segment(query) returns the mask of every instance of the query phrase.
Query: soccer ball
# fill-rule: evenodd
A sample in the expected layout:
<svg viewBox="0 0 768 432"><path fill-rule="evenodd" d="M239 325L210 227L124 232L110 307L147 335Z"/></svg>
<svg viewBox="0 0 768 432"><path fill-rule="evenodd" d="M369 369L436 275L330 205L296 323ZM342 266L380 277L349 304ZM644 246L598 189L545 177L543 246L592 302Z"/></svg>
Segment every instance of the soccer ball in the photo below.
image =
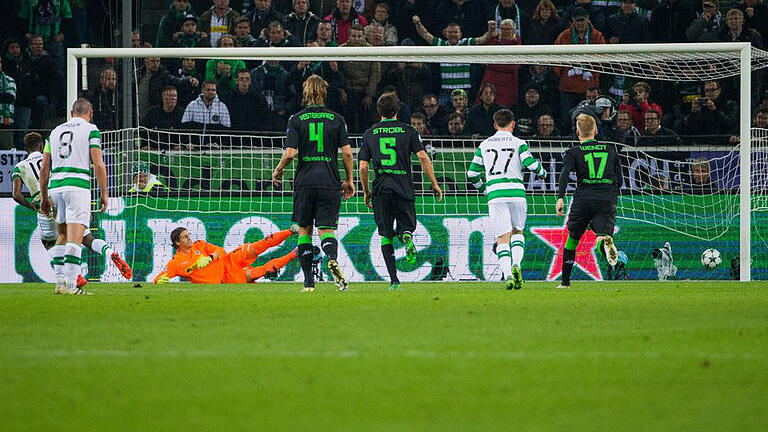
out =
<svg viewBox="0 0 768 432"><path fill-rule="evenodd" d="M722 261L720 251L711 248L704 251L701 256L701 262L704 267L708 269L713 269L717 267Z"/></svg>

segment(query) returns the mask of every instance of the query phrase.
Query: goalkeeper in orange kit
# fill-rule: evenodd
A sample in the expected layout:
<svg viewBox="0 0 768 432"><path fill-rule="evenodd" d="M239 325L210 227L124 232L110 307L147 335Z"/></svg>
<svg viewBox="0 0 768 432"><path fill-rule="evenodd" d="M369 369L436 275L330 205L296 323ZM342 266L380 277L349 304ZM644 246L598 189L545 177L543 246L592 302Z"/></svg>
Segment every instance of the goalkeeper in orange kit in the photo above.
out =
<svg viewBox="0 0 768 432"><path fill-rule="evenodd" d="M222 248L201 240L193 242L187 229L180 227L173 230L170 237L176 253L171 261L166 266L166 270L153 279L154 284L167 283L171 277L179 276L193 283L209 284L232 283L251 283L269 273L275 272L297 257L296 250L284 256L271 260L262 266L256 267L250 267L258 256L270 247L276 246L292 235L296 234L298 229L295 225L291 228L271 234L256 242L242 245L228 253Z"/></svg>

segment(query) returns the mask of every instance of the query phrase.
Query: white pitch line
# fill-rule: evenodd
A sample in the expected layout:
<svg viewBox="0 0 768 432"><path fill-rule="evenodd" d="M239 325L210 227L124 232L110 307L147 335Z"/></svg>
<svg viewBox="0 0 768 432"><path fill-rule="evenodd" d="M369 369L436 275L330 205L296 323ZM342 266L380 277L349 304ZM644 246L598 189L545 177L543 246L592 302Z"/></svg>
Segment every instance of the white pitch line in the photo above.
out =
<svg viewBox="0 0 768 432"><path fill-rule="evenodd" d="M624 359L663 359L730 360L749 360L768 361L768 354L760 354L748 352L736 353L701 352L688 354L682 353L663 353L655 351L599 351L577 352L502 351L494 352L468 351L439 351L409 350L402 352L363 352L352 350L260 350L226 351L204 350L161 350L155 351L131 350L30 350L29 351L5 352L0 353L0 358L17 357L48 358L78 357L129 358L198 358L239 357L336 358L369 358L398 356L419 359L496 359L519 360L560 360L564 359L577 360Z"/></svg>

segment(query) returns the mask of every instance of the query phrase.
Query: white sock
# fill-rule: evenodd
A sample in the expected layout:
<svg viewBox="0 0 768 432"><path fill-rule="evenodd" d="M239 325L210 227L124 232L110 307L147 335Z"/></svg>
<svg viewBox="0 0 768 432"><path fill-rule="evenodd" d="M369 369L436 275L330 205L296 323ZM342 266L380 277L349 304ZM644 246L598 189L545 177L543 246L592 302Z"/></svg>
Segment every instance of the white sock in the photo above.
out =
<svg viewBox="0 0 768 432"><path fill-rule="evenodd" d="M510 245L512 265L517 265L519 268L524 254L525 240L523 234L513 234L510 239Z"/></svg>
<svg viewBox="0 0 768 432"><path fill-rule="evenodd" d="M511 276L512 267L510 251L509 244L505 243L497 244L496 253L500 263L500 266L504 276L507 278Z"/></svg>
<svg viewBox="0 0 768 432"><path fill-rule="evenodd" d="M64 258L64 273L67 280L72 281L76 283L77 276L81 271L81 254L82 250L81 245L73 242L67 243Z"/></svg>
<svg viewBox="0 0 768 432"><path fill-rule="evenodd" d="M112 252L113 252L109 245L105 241L101 239L94 239L90 247L91 250L100 255L108 257L111 256Z"/></svg>
<svg viewBox="0 0 768 432"><path fill-rule="evenodd" d="M64 278L64 258L66 246L57 244L52 247L48 251L52 258L52 266L57 279L58 280Z"/></svg>

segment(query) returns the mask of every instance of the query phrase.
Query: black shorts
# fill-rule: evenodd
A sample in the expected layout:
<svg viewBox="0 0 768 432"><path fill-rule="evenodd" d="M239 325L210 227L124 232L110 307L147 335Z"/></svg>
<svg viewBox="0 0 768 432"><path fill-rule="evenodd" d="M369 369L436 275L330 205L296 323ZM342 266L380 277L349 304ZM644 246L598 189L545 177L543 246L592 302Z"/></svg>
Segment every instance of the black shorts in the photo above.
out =
<svg viewBox="0 0 768 432"><path fill-rule="evenodd" d="M616 217L617 205L611 201L589 200L582 200L574 199L569 210L567 226L569 232L572 238L580 238L589 227L597 235L613 235Z"/></svg>
<svg viewBox="0 0 768 432"><path fill-rule="evenodd" d="M302 189L298 190L294 190L292 220L301 227L314 226L320 228L336 229L338 224L339 213L341 202L341 191L336 189Z"/></svg>
<svg viewBox="0 0 768 432"><path fill-rule="evenodd" d="M374 217L379 233L382 237L392 238L405 232L413 233L416 228L415 202L403 199L395 194L385 193L372 196L372 203L374 211ZM397 223L397 230L394 229L395 220Z"/></svg>

